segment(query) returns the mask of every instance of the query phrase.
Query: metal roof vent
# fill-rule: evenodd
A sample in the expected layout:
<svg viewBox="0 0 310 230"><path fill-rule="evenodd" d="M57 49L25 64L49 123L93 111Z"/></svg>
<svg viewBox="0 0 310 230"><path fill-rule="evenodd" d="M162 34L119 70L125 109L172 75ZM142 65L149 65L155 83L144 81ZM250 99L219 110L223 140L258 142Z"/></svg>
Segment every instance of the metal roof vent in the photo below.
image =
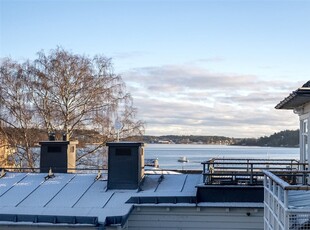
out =
<svg viewBox="0 0 310 230"><path fill-rule="evenodd" d="M139 186L144 176L144 152L143 143L133 142L111 142L106 144L108 147L108 182L107 189L137 189Z"/></svg>
<svg viewBox="0 0 310 230"><path fill-rule="evenodd" d="M50 132L52 133L49 133L48 139L50 140L48 141L55 141L56 139L56 134L54 132Z"/></svg>

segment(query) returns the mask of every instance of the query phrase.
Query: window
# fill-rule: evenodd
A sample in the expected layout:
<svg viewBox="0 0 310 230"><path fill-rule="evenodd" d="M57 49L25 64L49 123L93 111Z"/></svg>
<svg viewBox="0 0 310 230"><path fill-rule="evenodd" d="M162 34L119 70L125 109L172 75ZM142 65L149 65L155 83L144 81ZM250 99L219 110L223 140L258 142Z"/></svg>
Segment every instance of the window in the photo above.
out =
<svg viewBox="0 0 310 230"><path fill-rule="evenodd" d="M308 118L307 118L301 121L301 131L300 129L301 135L301 158L303 162L307 162L308 160Z"/></svg>

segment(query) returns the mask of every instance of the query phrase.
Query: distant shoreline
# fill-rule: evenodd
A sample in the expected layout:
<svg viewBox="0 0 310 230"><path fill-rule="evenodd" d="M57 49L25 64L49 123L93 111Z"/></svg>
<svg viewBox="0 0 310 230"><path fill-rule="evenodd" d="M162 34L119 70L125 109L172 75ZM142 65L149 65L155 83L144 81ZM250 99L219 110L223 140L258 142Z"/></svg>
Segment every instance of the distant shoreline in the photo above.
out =
<svg viewBox="0 0 310 230"><path fill-rule="evenodd" d="M189 135L175 135L153 136L148 136L146 135L141 137L135 137L133 140L136 138L146 143L163 144L196 144L219 145L253 146L278 147L299 147L299 130L285 130L271 135L267 137L267 136L256 138L235 138L220 136L211 136Z"/></svg>
<svg viewBox="0 0 310 230"><path fill-rule="evenodd" d="M248 147L272 147L295 148L299 148L299 145L295 146L274 146L258 145L246 145L230 144L214 144L198 143L200 144L194 143L151 143L145 142L145 144L149 144L164 145L206 145L223 146L231 146Z"/></svg>

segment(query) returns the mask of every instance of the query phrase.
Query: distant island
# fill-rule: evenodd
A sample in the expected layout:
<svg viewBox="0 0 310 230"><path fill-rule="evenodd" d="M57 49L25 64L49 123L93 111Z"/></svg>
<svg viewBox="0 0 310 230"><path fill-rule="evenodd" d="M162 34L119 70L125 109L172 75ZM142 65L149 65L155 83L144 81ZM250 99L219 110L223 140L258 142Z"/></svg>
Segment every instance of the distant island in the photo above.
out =
<svg viewBox="0 0 310 230"><path fill-rule="evenodd" d="M283 147L299 147L299 130L285 130L283 131L277 132L269 136L265 136L257 138L239 138L220 136L187 135L171 135L153 136L147 135L137 136L133 136L125 138L120 138L121 141L136 141L153 144L197 144L220 145L256 146ZM94 144L102 142L102 139L106 139L107 142L115 140L104 136L99 133L100 132L93 130L79 129L74 131L72 138L74 140L79 140L79 147L83 147L88 144ZM44 130L38 129L30 129L32 135L36 140L35 144L43 140L47 140L47 136ZM21 131L16 128L14 129L6 127L5 129L14 135L15 133ZM61 131L56 132L57 139L61 140Z"/></svg>
<svg viewBox="0 0 310 230"><path fill-rule="evenodd" d="M147 136L147 135L140 137L132 137L132 139L138 138L142 141L146 143L167 144L200 144L229 145L252 146L259 146L282 147L299 147L299 130L285 130L280 132L275 133L269 136L265 136L257 138L235 138L220 136L210 136L188 135L175 135L153 136Z"/></svg>

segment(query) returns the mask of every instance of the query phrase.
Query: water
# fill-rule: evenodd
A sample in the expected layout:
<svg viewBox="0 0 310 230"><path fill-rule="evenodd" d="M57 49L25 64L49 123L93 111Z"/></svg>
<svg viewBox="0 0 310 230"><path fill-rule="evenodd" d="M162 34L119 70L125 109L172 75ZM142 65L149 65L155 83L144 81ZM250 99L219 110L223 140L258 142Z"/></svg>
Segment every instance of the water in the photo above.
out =
<svg viewBox="0 0 310 230"><path fill-rule="evenodd" d="M160 168L167 169L202 169L201 162L213 157L230 158L253 158L276 159L299 159L299 148L264 147L233 146L213 145L206 145L174 144L147 144L145 147L145 158L158 158ZM184 156L188 158L189 162L185 163L178 162L178 159Z"/></svg>

